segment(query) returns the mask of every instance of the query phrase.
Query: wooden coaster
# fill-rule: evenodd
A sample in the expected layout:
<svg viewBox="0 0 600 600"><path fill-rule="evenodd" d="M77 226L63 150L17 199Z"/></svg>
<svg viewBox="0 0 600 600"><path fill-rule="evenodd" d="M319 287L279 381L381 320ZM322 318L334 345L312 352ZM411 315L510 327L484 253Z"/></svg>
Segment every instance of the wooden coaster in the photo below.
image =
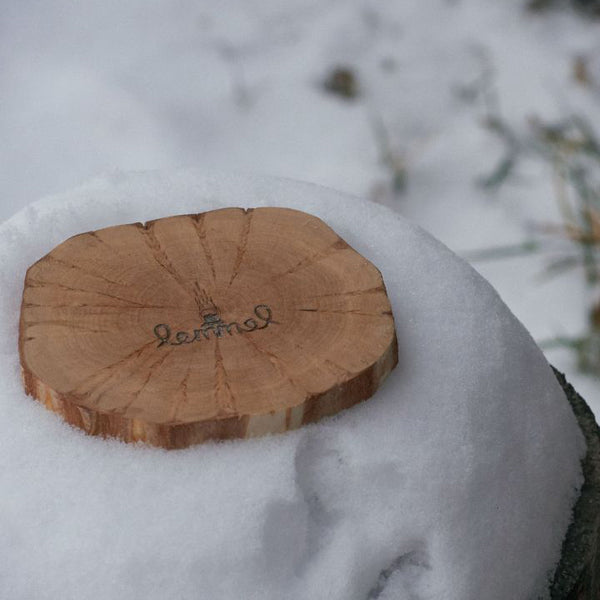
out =
<svg viewBox="0 0 600 600"><path fill-rule="evenodd" d="M25 281L20 324L19 348L25 391L86 432L170 448L181 448L210 439L242 438L289 430L335 413L371 396L397 363L397 344L392 312L380 272L319 219L303 212L284 208L226 209L112 227L71 237L28 269Z"/></svg>

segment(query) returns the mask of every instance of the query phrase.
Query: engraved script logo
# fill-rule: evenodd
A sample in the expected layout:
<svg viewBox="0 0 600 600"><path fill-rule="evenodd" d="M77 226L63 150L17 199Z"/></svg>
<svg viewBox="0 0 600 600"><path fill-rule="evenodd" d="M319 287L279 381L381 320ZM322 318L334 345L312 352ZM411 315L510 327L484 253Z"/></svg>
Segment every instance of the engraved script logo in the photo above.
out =
<svg viewBox="0 0 600 600"><path fill-rule="evenodd" d="M173 346L208 340L212 335L218 338L223 337L226 332L230 337L234 333L245 334L253 331L267 328L271 324L279 324L272 317L272 311L270 307L264 304L254 306L254 317L247 318L241 325L237 322L225 323L217 313L205 314L203 323L199 329L195 329L191 332L177 331L173 336L170 325L166 324L157 324L153 330L154 334L158 341L157 348L167 344Z"/></svg>

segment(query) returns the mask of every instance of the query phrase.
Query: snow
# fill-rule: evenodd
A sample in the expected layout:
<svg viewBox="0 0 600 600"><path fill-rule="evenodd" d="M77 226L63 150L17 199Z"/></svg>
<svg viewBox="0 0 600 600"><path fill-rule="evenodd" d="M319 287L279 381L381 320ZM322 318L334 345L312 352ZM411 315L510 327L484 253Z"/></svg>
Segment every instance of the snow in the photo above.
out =
<svg viewBox="0 0 600 600"><path fill-rule="evenodd" d="M572 412L543 354L487 281L440 242L385 207L310 184L251 176L207 176L194 169L173 172L119 173L94 180L74 190L33 203L0 226L0 357L0 531L0 599L162 599L419 600L500 600L545 597L582 477L578 463L586 448ZM320 216L348 242L382 270L396 319L401 362L373 398L335 417L292 433L253 440L206 444L180 451L167 451L86 436L23 394L19 377L17 324L25 268L70 235L116 224L236 205L245 207L269 205L295 207Z"/></svg>

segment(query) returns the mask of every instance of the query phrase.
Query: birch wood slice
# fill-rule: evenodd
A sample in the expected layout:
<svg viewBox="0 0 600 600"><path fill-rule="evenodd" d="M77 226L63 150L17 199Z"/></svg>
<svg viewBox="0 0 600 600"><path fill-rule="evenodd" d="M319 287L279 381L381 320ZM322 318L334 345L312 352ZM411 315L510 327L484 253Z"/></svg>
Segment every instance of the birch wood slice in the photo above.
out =
<svg viewBox="0 0 600 600"><path fill-rule="evenodd" d="M288 430L333 414L371 396L397 363L397 345L392 312L380 272L319 219L303 212L283 208L225 209L200 214L170 217L146 223L117 226L71 237L29 268L25 279L19 335L20 355L25 391L88 433L142 441L167 448L180 448L209 439L243 438Z"/></svg>

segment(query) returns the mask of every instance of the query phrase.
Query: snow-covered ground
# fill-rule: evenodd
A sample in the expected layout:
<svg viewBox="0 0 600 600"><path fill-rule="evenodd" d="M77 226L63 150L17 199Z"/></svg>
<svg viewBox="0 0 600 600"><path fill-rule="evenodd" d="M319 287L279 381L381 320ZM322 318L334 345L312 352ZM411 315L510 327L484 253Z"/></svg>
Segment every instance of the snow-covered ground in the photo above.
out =
<svg viewBox="0 0 600 600"><path fill-rule="evenodd" d="M526 12L523 0L445 0L419 1L316 0L191 2L187 0L84 2L4 2L0 19L0 221L32 200L73 186L98 173L192 165L279 175L318 183L385 203L424 227L459 253L524 241L526 223L559 221L549 165L531 158L520 161L511 177L492 194L475 182L493 170L505 151L502 142L482 124L491 111L520 131L532 115L551 121L578 113L597 123L600 118L600 24L568 12ZM538 340L583 333L590 294L577 270L550 281L541 281L546 258L538 255L475 264ZM565 372L599 413L597 381L577 374L573 353L562 350L549 352L549 359ZM335 68L347 67L355 77L357 96L350 99L324 91L324 82ZM587 86L575 80L574 66L578 56L586 57ZM406 176L406 191L395 195L391 165Z"/></svg>

